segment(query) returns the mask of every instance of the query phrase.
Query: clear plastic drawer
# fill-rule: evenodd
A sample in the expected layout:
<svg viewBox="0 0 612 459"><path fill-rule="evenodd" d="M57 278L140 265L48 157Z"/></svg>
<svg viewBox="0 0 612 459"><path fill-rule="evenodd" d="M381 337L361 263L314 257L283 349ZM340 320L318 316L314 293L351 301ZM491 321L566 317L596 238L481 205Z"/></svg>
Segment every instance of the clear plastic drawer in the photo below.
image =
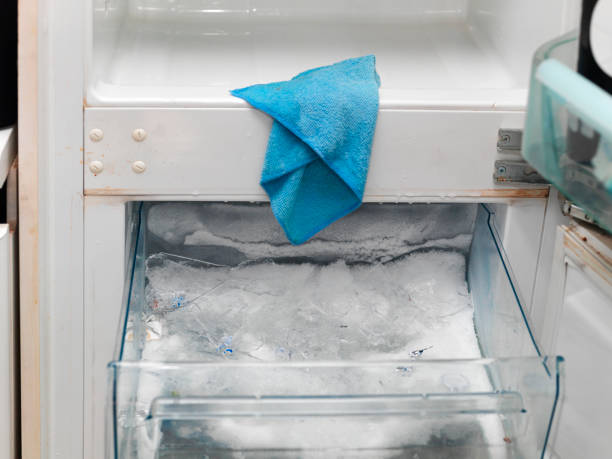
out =
<svg viewBox="0 0 612 459"><path fill-rule="evenodd" d="M561 358L541 356L531 334L489 207L473 204L369 204L325 230L307 244L295 247L286 242L266 204L146 203L135 205L130 227L131 253L126 283L124 319L119 332L116 360L109 365L107 449L111 458L205 457L212 458L394 458L398 457L517 458L542 457L559 395Z"/></svg>

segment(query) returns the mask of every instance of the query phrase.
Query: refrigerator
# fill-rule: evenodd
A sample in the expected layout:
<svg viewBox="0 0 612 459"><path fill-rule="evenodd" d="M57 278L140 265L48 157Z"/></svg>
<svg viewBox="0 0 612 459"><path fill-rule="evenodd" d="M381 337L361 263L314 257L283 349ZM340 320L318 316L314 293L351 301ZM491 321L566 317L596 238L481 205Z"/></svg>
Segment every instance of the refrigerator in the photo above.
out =
<svg viewBox="0 0 612 459"><path fill-rule="evenodd" d="M34 38L21 42L21 108L35 108L37 115L19 122L20 200L31 213L20 212L20 227L37 228L20 236L21 327L35 323L34 339L22 344L22 457L154 458L169 457L400 457L541 458L604 457L612 367L607 362L612 313L609 204L606 107L612 107L609 94L597 111L589 102L600 95L575 71L580 4L576 1L365 0L58 0L54 2L22 0L21 30L35 26ZM289 79L303 70L373 53L381 80L379 110L363 207L300 247L289 245L274 221L259 179L272 119L229 94L230 88ZM568 128L575 117L601 135L596 160L589 165L573 163L565 154ZM23 381L39 374L38 383L24 391Z"/></svg>

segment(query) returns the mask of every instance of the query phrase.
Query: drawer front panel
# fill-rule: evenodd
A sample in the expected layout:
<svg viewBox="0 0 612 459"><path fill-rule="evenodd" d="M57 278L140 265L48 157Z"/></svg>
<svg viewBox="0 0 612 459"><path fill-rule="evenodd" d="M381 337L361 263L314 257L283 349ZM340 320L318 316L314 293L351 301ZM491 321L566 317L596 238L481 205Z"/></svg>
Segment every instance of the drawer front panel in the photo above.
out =
<svg viewBox="0 0 612 459"><path fill-rule="evenodd" d="M88 108L85 113L85 132L84 171L85 193L89 195L163 195L208 197L215 200L263 200L265 195L259 183L271 122L270 117L253 109L144 109ZM365 201L441 201L462 198L481 202L490 199L546 196L548 192L546 187L515 188L495 185L492 177L496 151L497 132L500 127L520 127L523 121L523 112L463 111L380 110L365 194Z"/></svg>

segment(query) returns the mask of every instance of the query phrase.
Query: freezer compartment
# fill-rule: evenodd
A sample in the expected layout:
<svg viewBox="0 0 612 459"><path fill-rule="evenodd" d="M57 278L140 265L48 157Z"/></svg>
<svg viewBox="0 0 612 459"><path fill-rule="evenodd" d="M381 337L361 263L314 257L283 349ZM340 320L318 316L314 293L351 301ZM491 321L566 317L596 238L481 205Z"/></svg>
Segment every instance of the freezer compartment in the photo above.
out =
<svg viewBox="0 0 612 459"><path fill-rule="evenodd" d="M612 232L612 131L609 121L612 117L612 96L575 71L578 47L576 34L569 34L546 44L537 52L534 59L528 113L523 144L523 155L538 171L558 188L571 200L583 208L591 218Z"/></svg>
<svg viewBox="0 0 612 459"><path fill-rule="evenodd" d="M290 79L299 72L349 58L372 53L377 56L377 67L381 77L381 108L457 107L512 108L524 105L528 80L529 58L539 44L566 31L572 20L573 0L532 2L521 0L510 3L499 0L372 1L358 0L292 0L91 0L92 27L89 59L87 104L91 106L146 105L213 106L217 107L246 106L244 102L230 97L227 90L252 84Z"/></svg>
<svg viewBox="0 0 612 459"><path fill-rule="evenodd" d="M543 454L559 393L561 358L541 356L532 336L489 207L472 204L370 204L332 225L302 247L289 245L265 204L179 203L145 203L133 205L128 233L131 246L125 294L125 309L117 345L117 360L109 365L107 449L110 457L220 457L397 457L534 458Z"/></svg>

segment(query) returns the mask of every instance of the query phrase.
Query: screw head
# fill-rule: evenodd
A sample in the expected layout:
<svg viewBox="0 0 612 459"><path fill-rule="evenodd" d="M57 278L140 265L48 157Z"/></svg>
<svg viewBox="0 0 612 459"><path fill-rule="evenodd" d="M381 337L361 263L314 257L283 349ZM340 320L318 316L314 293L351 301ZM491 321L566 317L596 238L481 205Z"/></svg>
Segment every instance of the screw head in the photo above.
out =
<svg viewBox="0 0 612 459"><path fill-rule="evenodd" d="M97 160L90 162L89 167L90 171L94 174L98 174L102 172L104 168L104 166L102 162Z"/></svg>
<svg viewBox="0 0 612 459"><path fill-rule="evenodd" d="M132 164L132 169L134 172L139 174L144 172L146 169L146 165L143 161L137 160L139 161L134 161Z"/></svg>
<svg viewBox="0 0 612 459"><path fill-rule="evenodd" d="M137 142L141 142L146 139L147 134L145 130L141 128L137 128L132 131L132 138Z"/></svg>
<svg viewBox="0 0 612 459"><path fill-rule="evenodd" d="M90 130L89 135L90 140L94 142L98 142L102 140L104 136L104 134L102 130L98 128L94 128Z"/></svg>
<svg viewBox="0 0 612 459"><path fill-rule="evenodd" d="M500 166L498 169L498 173L503 175L504 174L506 173L506 167L504 166Z"/></svg>

